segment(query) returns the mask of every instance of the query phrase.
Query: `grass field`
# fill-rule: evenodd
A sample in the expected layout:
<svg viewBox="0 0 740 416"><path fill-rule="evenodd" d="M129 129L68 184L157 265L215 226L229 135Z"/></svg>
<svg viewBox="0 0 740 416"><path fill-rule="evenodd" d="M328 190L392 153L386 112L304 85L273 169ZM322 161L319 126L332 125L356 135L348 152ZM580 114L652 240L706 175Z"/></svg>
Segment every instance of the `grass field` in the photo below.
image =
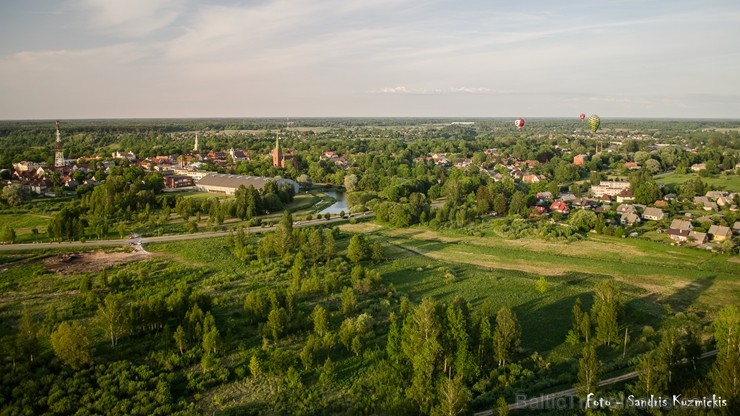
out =
<svg viewBox="0 0 740 416"><path fill-rule="evenodd" d="M688 180L698 178L702 180L706 184L731 192L740 192L740 175L725 175L727 176L720 175L717 177L702 177L696 173L684 174L679 174L673 173L668 175L657 177L656 182L663 184L680 184Z"/></svg>
<svg viewBox="0 0 740 416"><path fill-rule="evenodd" d="M339 225L341 232L336 241L336 256L345 255L350 233L360 233L383 244L386 261L363 265L380 273L384 288L358 295L358 313L370 313L376 329L366 341L367 350L384 348L389 312L397 311L404 295L417 305L426 296L446 304L461 296L477 310L489 302L495 311L506 305L515 312L522 329L521 358L538 351L553 364L553 373L571 373L579 351L564 340L571 325L571 308L579 297L586 311L592 306L594 284L615 277L624 297L624 315L619 333L627 328L631 340L638 340L645 326L660 329L669 309L675 312L695 312L706 325L721 306L740 303L740 259L688 248L675 247L652 241L591 235L584 241L569 242L532 239L506 239L497 233L496 222L475 226L476 236L468 235L469 230L437 231L419 227L396 229L369 222ZM238 259L225 244L225 236L198 240L148 244L144 247L153 255L142 261L113 267L107 275L125 277L127 295L132 299L144 298L184 282L209 295L223 338L223 364L235 369L262 346L258 326L244 323L243 303L247 293L269 287L286 287L290 274L290 261L277 261L269 265L248 264ZM35 253L10 253L0 256L0 317L17 319L21 303L30 304L37 316L43 316L49 305L54 305L64 317L90 320L96 304L78 290L84 274L59 275L45 269L40 260L51 253ZM328 309L331 329L338 330L345 316L339 312L339 290L299 294L297 330L278 343L299 366L298 355L310 326L307 319L318 302ZM266 392L245 385L246 381L235 378L204 392L195 407L204 412L213 411L215 397L226 398L229 407L262 402ZM336 386L341 390L351 386L366 362L339 346L331 356L336 366ZM159 343L156 334L138 340L124 339L126 354L138 356ZM339 273L347 286L351 265L346 264L339 269L325 268L321 273ZM645 351L645 343L631 341L627 349L628 357ZM621 350L601 348L600 353L605 362L621 356ZM116 355L98 334L99 354ZM0 323L0 337L14 333L10 325ZM541 275L546 277L547 289L539 292L536 285ZM104 289L96 288L93 293L102 294Z"/></svg>
<svg viewBox="0 0 740 416"><path fill-rule="evenodd" d="M488 229L485 237L473 237L453 232L440 232L414 228L408 229L375 229L372 233L389 244L403 247L430 264L444 264L479 268L495 274L505 271L530 275L530 279L543 275L556 279L569 279L574 273L590 276L612 277L634 289L635 294L669 305L676 310L713 311L724 305L740 303L740 286L737 279L740 274L740 264L737 257L729 257L695 249L670 246L659 242L592 235L586 240L569 243L534 239L507 240L496 235L494 230ZM351 230L353 225L345 225L344 229ZM483 293L484 287L474 292Z"/></svg>
<svg viewBox="0 0 740 416"><path fill-rule="evenodd" d="M12 227L16 230L16 233L31 233L31 228L38 228L40 232L43 228L45 230L48 224L50 217L45 215L27 213L25 214L4 214L0 215L0 223L4 225L8 225Z"/></svg>

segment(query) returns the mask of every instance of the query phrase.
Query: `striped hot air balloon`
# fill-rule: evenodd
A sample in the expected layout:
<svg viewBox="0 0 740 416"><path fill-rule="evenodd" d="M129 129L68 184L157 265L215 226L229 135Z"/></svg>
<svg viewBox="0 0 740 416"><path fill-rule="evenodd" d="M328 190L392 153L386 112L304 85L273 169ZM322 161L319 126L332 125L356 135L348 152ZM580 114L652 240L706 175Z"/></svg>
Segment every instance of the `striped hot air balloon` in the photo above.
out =
<svg viewBox="0 0 740 416"><path fill-rule="evenodd" d="M516 127L520 130L524 127L525 123L525 120L521 118L517 118L514 123Z"/></svg>
<svg viewBox="0 0 740 416"><path fill-rule="evenodd" d="M600 127L600 119L598 115L594 114L589 117L588 122L589 127L594 134Z"/></svg>

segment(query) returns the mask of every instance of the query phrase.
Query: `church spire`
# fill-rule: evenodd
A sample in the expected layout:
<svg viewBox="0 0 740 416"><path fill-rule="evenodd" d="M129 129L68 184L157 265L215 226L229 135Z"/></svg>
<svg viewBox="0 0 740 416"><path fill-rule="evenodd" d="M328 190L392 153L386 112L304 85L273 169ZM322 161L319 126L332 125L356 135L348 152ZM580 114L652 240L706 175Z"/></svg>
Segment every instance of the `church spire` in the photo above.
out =
<svg viewBox="0 0 740 416"><path fill-rule="evenodd" d="M279 132L276 136L275 150L274 148L273 153L273 165L276 167L284 167L284 163L282 149L280 143L280 141Z"/></svg>
<svg viewBox="0 0 740 416"><path fill-rule="evenodd" d="M59 126L60 124L57 119L56 123L55 154L55 167L65 167L65 162L62 145L61 143Z"/></svg>

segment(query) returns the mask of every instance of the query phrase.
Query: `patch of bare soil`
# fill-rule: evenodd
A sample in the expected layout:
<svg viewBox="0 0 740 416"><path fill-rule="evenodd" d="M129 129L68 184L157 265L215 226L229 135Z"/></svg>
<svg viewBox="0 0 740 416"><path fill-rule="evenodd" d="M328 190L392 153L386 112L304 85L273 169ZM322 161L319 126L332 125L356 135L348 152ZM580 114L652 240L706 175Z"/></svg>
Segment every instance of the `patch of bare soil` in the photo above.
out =
<svg viewBox="0 0 740 416"><path fill-rule="evenodd" d="M75 253L67 253L48 258L43 261L47 269L50 271L62 274L73 274L91 272L98 272L115 266L145 259L151 256L151 253L139 251L129 252L110 252L99 251L95 252Z"/></svg>

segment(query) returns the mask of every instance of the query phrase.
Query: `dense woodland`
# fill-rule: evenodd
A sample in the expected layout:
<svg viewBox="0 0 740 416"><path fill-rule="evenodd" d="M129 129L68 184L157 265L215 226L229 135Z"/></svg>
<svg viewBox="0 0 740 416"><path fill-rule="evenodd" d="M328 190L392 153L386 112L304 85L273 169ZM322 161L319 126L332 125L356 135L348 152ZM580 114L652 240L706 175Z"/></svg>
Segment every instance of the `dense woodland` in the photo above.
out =
<svg viewBox="0 0 740 416"><path fill-rule="evenodd" d="M210 227L229 230L224 237L148 247L158 256L96 272L60 275L46 269L41 261L59 253L2 253L0 278L1 414L464 414L486 410L503 415L519 393L534 396L575 386L581 399L588 393L651 395L721 396L727 404L718 410L676 410L670 414L734 414L740 403L740 321L736 284L729 295L733 301L700 308L690 301L656 298L636 290L632 282L605 274L566 274L561 278L432 260L413 262L416 255L377 234L325 226L293 228L298 213L284 212L271 233L248 233L265 212L280 212L295 199L291 189L271 185L261 191L241 188L233 198L191 198L163 193L161 175L121 161L107 173L95 168L91 173L104 184L81 188L58 200L38 201L17 189L3 188L4 213L44 213L50 216L47 235L56 241L95 239L137 232L156 236L175 218L193 233L206 217ZM723 175L740 161L740 142L735 121L605 121L601 134L626 139L615 151L595 156L584 167L572 164L572 155L591 152L600 138L589 133L576 121L533 119L518 133L509 120L475 120L475 125L446 125L450 120L305 120L285 127L285 120L210 120L76 121L63 124L67 157L109 155L113 149L134 151L140 158L164 154L187 154L198 130L205 150L248 149L254 160L212 170L293 178L301 182L344 187L352 213L373 210L378 227L434 232L442 236L550 241L564 245L586 241L594 235L615 241L627 232L613 212L581 211L547 220L530 216L538 192L585 194L590 184L606 178L630 179L637 203L650 203L672 192L678 196L666 210L674 214L692 209L690 199L712 188L705 180ZM52 128L36 122L5 122L0 130L2 168L21 160L48 160L53 144ZM533 185L489 176L503 159L538 160L532 171L549 179ZM497 293L516 278L532 283L522 295L544 299L567 287L567 296L526 309ZM658 186L654 173L683 170L700 161L709 165L705 176L677 185ZM298 150L298 165L277 170L266 156L279 129L286 147ZM398 289L397 265L404 265L398 274L432 277L445 296L429 296L422 290ZM456 290L473 271L496 276L485 293L465 297ZM425 158L431 153L447 153L476 162L468 169L440 166ZM524 314L544 315L559 312L550 340L538 339L543 328ZM713 258L697 268L725 281L737 270L731 261L715 267ZM598 388L599 380L637 369L641 375L625 383ZM346 171L318 157L330 149L351 161ZM731 239L715 253L701 253L723 260L737 254L738 245ZM738 213L724 210L722 222L729 225L738 220ZM623 169L624 161L639 161L644 168L633 172ZM656 142L680 145L650 151ZM575 414L571 409L538 413ZM621 414L647 413L634 407ZM699 356L717 349L707 360Z"/></svg>

